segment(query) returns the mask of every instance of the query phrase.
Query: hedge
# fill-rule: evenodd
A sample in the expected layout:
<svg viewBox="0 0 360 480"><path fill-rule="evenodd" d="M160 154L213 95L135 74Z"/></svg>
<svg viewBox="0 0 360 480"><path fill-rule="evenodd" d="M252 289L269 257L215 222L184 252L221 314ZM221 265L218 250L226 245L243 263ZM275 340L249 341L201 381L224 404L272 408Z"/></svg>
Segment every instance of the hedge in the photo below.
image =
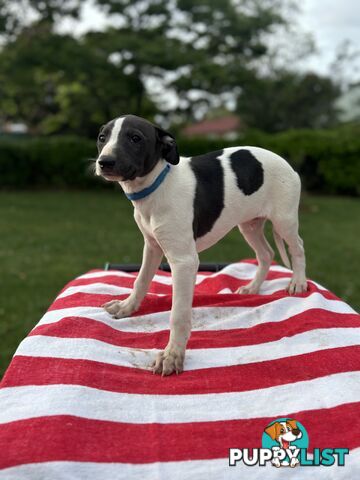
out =
<svg viewBox="0 0 360 480"><path fill-rule="evenodd" d="M249 131L233 141L211 140L204 138L189 139L178 138L179 151L184 155L196 155L228 146L241 145L254 145L269 149L285 157L301 175L304 189L311 191L356 195L360 195L360 126L348 126L332 130L295 130L272 135L257 131ZM97 155L95 141L71 136L20 138L0 138L0 187L5 188L101 188L106 184L109 189L108 183L96 178L91 171L91 159Z"/></svg>
<svg viewBox="0 0 360 480"><path fill-rule="evenodd" d="M61 136L57 137L48 137L0 139L0 187L22 188L45 187L55 188L74 187L87 188L102 184L90 173L91 163L90 159L96 157L96 148L95 143L87 139L68 136Z"/></svg>

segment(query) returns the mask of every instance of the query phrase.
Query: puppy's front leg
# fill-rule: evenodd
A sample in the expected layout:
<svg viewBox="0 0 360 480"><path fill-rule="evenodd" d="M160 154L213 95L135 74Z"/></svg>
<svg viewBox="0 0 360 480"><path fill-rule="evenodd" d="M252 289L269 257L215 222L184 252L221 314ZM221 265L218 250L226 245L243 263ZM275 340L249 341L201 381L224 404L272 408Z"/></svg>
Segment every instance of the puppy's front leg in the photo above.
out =
<svg viewBox="0 0 360 480"><path fill-rule="evenodd" d="M194 251L185 255L177 256L167 256L171 267L173 282L173 300L170 321L170 336L169 341L164 351L159 353L153 365L153 372L165 375L182 372L184 360L186 345L191 333L191 313L193 296L196 274L198 269L199 263L197 252L194 247Z"/></svg>
<svg viewBox="0 0 360 480"><path fill-rule="evenodd" d="M159 266L163 255L161 248L155 242L145 239L142 264L138 275L134 283L134 287L129 297L122 301L116 300L110 301L103 305L106 311L111 314L116 318L123 318L128 316L138 309L148 290L150 283L153 278L155 273Z"/></svg>

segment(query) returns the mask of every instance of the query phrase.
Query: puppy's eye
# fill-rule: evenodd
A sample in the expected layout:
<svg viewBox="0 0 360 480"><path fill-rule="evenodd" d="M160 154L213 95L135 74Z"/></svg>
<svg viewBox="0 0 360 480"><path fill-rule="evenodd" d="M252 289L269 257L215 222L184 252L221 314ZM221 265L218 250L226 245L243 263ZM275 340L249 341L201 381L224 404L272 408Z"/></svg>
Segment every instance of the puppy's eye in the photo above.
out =
<svg viewBox="0 0 360 480"><path fill-rule="evenodd" d="M100 143L104 143L106 139L105 135L104 134L100 134L98 137L98 139Z"/></svg>
<svg viewBox="0 0 360 480"><path fill-rule="evenodd" d="M282 428L280 431L281 434L285 433L285 430Z"/></svg>
<svg viewBox="0 0 360 480"><path fill-rule="evenodd" d="M135 134L136 135L133 135L130 137L132 142L135 143L139 143L141 141L141 137L140 136Z"/></svg>

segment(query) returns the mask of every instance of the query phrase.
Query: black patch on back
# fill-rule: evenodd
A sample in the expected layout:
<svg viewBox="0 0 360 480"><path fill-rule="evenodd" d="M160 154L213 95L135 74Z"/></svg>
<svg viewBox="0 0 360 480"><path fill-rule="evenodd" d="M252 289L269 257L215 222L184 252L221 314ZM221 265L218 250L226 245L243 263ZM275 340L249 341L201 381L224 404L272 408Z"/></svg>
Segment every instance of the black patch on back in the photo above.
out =
<svg viewBox="0 0 360 480"><path fill-rule="evenodd" d="M264 173L262 165L248 149L240 149L230 155L231 167L235 174L236 175L238 188L246 195L250 195L257 191L264 183Z"/></svg>
<svg viewBox="0 0 360 480"><path fill-rule="evenodd" d="M203 236L210 231L224 208L224 174L221 162L217 157L222 156L223 150L212 152L194 157L190 161L190 165L196 177L196 188L194 202L194 211L193 230L195 239Z"/></svg>

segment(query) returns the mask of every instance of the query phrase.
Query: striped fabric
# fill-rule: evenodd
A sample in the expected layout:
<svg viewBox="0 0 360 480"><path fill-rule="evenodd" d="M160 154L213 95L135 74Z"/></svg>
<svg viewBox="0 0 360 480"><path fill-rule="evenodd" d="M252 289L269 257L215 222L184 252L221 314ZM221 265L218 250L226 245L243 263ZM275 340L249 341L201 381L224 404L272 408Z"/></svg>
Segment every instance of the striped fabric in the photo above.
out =
<svg viewBox="0 0 360 480"><path fill-rule="evenodd" d="M184 373L163 378L152 374L148 367L157 352L167 344L171 301L171 275L159 271L140 310L130 318L115 320L100 307L106 301L125 298L131 290L136 275L117 271L92 271L77 278L65 287L38 324L20 345L1 383L0 396L0 479L12 480L127 479L171 480L272 479L351 479L360 478L360 317L353 309L317 283L311 282L307 294L290 297L284 291L291 273L285 268L273 264L259 295L234 295L233 291L253 277L256 267L252 260L227 266L217 274L198 274L196 284L193 314L193 327L186 356ZM345 466L280 468L238 465L229 468L229 448L260 448L263 430L271 421L283 417L295 418L307 429L311 448L350 448Z"/></svg>

